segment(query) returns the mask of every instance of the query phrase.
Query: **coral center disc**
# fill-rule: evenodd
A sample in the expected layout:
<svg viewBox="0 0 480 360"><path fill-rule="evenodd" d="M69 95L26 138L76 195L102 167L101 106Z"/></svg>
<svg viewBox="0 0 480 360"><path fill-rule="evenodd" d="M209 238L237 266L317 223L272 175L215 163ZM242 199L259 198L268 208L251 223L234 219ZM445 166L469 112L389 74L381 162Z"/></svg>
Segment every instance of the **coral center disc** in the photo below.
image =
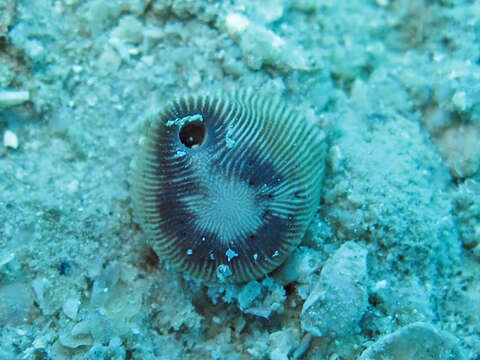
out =
<svg viewBox="0 0 480 360"><path fill-rule="evenodd" d="M201 232L212 233L217 234L224 244L233 243L241 238L253 233L261 226L262 222L261 216L263 207L256 203L255 198L255 191L247 183L240 181L233 181L219 177L208 180L207 196L186 197L185 202L189 209L195 216L195 224Z"/></svg>

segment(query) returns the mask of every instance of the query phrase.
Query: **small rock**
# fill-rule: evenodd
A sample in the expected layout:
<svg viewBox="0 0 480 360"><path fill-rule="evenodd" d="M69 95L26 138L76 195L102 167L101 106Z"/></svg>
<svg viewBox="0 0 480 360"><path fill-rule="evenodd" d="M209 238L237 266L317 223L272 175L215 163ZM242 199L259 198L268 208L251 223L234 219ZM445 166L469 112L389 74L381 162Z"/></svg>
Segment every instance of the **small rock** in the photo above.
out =
<svg viewBox="0 0 480 360"><path fill-rule="evenodd" d="M261 284L256 281L251 281L243 287L239 294L238 299L239 305L242 310L243 310L249 307L257 297L261 295L261 288L262 288Z"/></svg>
<svg viewBox="0 0 480 360"><path fill-rule="evenodd" d="M293 328L288 328L283 330L275 332L269 335L270 347L271 350L270 355L270 360L288 360L291 353L299 346L300 342L300 335L298 330Z"/></svg>
<svg viewBox="0 0 480 360"><path fill-rule="evenodd" d="M473 177L480 169L480 143L478 140L480 137L480 129L477 125L465 124L466 125L453 126L444 131L437 139L437 146L447 165L450 169L453 175L457 178Z"/></svg>
<svg viewBox="0 0 480 360"><path fill-rule="evenodd" d="M4 107L8 107L21 104L27 101L31 98L30 97L29 91L21 90L2 90L4 91L0 91L0 108Z"/></svg>
<svg viewBox="0 0 480 360"><path fill-rule="evenodd" d="M3 135L3 145L7 148L17 149L19 145L18 139L17 135L13 132L9 130L6 130Z"/></svg>
<svg viewBox="0 0 480 360"><path fill-rule="evenodd" d="M120 19L118 26L112 30L111 37L117 38L126 43L130 43L135 44L141 43L143 39L143 31L144 31L142 23L133 15L126 15Z"/></svg>
<svg viewBox="0 0 480 360"><path fill-rule="evenodd" d="M301 323L303 330L315 336L323 336L333 333L340 337L355 332L359 322L367 308L368 298L365 283L367 276L367 268L366 264L367 250L361 246L352 241L344 244L328 259L322 270L319 282L313 288L303 306Z"/></svg>
<svg viewBox="0 0 480 360"><path fill-rule="evenodd" d="M117 71L120 66L122 62L122 60L112 47L108 46L106 46L103 51L103 52L100 56L97 63L100 68L108 72L113 72Z"/></svg>
<svg viewBox="0 0 480 360"><path fill-rule="evenodd" d="M216 270L216 275L219 281L221 282L225 282L228 277L232 275L232 272L229 266L224 264L220 265L219 265Z"/></svg>
<svg viewBox="0 0 480 360"><path fill-rule="evenodd" d="M225 17L224 24L226 30L233 40L237 42L242 50L243 56L247 66L254 70L259 70L263 64L268 64L286 70L309 70L310 66L307 59L307 55L302 47L295 43L291 43L268 28L252 21L243 14L231 12Z"/></svg>
<svg viewBox="0 0 480 360"><path fill-rule="evenodd" d="M322 260L320 252L306 247L300 247L294 251L294 252L276 273L275 278L280 284L284 285L296 281L304 281L311 274L320 268L322 264Z"/></svg>
<svg viewBox="0 0 480 360"><path fill-rule="evenodd" d="M430 324L421 322L416 322L403 327L391 334L385 335L376 342L368 347L359 358L359 360L374 360L389 359L404 360L413 359L436 360L445 360L450 359L463 360L465 357L460 349L458 340L453 335L441 330Z"/></svg>
<svg viewBox="0 0 480 360"><path fill-rule="evenodd" d="M91 296L90 301L92 305L103 307L110 296L115 286L119 280L121 271L121 265L117 262L113 262L103 269L99 276L95 281L92 288Z"/></svg>
<svg viewBox="0 0 480 360"><path fill-rule="evenodd" d="M12 261L15 257L15 253L11 252L5 250L1 252L0 253L0 268L5 265Z"/></svg>
<svg viewBox="0 0 480 360"><path fill-rule="evenodd" d="M59 341L61 345L67 348L74 349L83 346L88 346L93 344L93 340L87 328L83 331L76 331L77 327L87 325L85 321L78 324L72 328L67 328L62 330L59 334Z"/></svg>
<svg viewBox="0 0 480 360"><path fill-rule="evenodd" d="M51 314L51 310L48 305L50 304L44 295L52 288L52 284L45 278L37 278L32 281L32 287L34 291L36 298L38 304L43 314L46 315Z"/></svg>
<svg viewBox="0 0 480 360"><path fill-rule="evenodd" d="M66 316L75 321L77 316L80 303L80 301L79 300L70 298L66 300L62 307L62 309Z"/></svg>

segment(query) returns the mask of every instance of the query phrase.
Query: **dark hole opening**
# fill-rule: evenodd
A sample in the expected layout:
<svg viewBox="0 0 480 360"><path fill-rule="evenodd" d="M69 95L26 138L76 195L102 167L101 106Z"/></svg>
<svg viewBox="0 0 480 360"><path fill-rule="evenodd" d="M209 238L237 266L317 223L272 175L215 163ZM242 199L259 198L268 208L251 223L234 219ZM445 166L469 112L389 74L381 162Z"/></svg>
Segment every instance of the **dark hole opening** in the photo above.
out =
<svg viewBox="0 0 480 360"><path fill-rule="evenodd" d="M206 137L206 133L205 124L198 122L191 122L184 125L180 130L179 136L180 140L186 147L196 149L204 143Z"/></svg>

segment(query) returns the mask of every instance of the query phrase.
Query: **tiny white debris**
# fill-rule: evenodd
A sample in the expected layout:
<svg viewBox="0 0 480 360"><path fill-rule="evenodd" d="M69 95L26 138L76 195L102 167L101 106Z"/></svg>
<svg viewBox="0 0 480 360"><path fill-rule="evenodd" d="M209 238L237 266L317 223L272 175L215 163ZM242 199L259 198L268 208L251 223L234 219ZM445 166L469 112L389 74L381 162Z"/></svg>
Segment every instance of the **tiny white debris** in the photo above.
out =
<svg viewBox="0 0 480 360"><path fill-rule="evenodd" d="M281 48L285 47L286 43L286 42L284 39L277 35L272 32L271 34L272 36L272 46L275 48Z"/></svg>
<svg viewBox="0 0 480 360"><path fill-rule="evenodd" d="M186 251L187 255L192 255L193 254L193 250L191 249L189 249Z"/></svg>
<svg viewBox="0 0 480 360"><path fill-rule="evenodd" d="M46 343L44 339L42 338L36 338L33 342L32 344L34 349L42 349L46 348Z"/></svg>
<svg viewBox="0 0 480 360"><path fill-rule="evenodd" d="M80 73L83 69L84 68L80 65L73 65L72 68L73 72L76 73Z"/></svg>
<svg viewBox="0 0 480 360"><path fill-rule="evenodd" d="M215 256L214 253L210 253L209 257L211 260L215 260Z"/></svg>
<svg viewBox="0 0 480 360"><path fill-rule="evenodd" d="M279 256L279 252L277 249L272 256L272 257L276 257Z"/></svg>
<svg viewBox="0 0 480 360"><path fill-rule="evenodd" d="M387 280L379 280L374 286L373 290L376 291L387 288L388 284Z"/></svg>
<svg viewBox="0 0 480 360"><path fill-rule="evenodd" d="M182 118L177 118L174 120L169 120L165 123L167 127L176 126L181 127L188 123L193 122L203 122L203 116L200 114L196 114L192 115L186 116Z"/></svg>
<svg viewBox="0 0 480 360"><path fill-rule="evenodd" d="M78 189L79 184L78 180L72 180L67 186L67 190L71 193L75 193Z"/></svg>
<svg viewBox="0 0 480 360"><path fill-rule="evenodd" d="M236 142L234 139L232 139L233 132L231 128L230 127L227 131L226 138L226 146L229 148L233 148L235 146Z"/></svg>
<svg viewBox="0 0 480 360"><path fill-rule="evenodd" d="M253 256L253 258L256 262L258 258L258 253L255 253Z"/></svg>
<svg viewBox="0 0 480 360"><path fill-rule="evenodd" d="M140 54L140 50L137 48L130 48L129 50L128 48L128 53L133 56L136 56Z"/></svg>
<svg viewBox="0 0 480 360"><path fill-rule="evenodd" d="M145 55L140 58L140 61L146 65L146 66L150 67L154 65L155 61L155 57L150 55Z"/></svg>
<svg viewBox="0 0 480 360"><path fill-rule="evenodd" d="M0 90L0 108L3 107L8 107L20 104L30 99L30 95L29 91L23 90Z"/></svg>
<svg viewBox="0 0 480 360"><path fill-rule="evenodd" d="M15 133L9 130L6 130L3 135L3 144L6 148L10 148L17 149L19 144L18 139Z"/></svg>
<svg viewBox="0 0 480 360"><path fill-rule="evenodd" d="M233 250L229 248L226 252L227 253L225 253L228 259L228 262L230 262L233 258L238 256L238 253L237 253Z"/></svg>
<svg viewBox="0 0 480 360"><path fill-rule="evenodd" d="M460 91L455 93L452 99L453 104L460 110L463 111L465 111L467 107L467 100L465 91Z"/></svg>
<svg viewBox="0 0 480 360"><path fill-rule="evenodd" d="M233 148L235 146L236 142L236 141L228 137L226 137L226 144L227 148Z"/></svg>
<svg viewBox="0 0 480 360"><path fill-rule="evenodd" d="M201 240L204 241L206 241L206 237L204 236L202 236Z"/></svg>
<svg viewBox="0 0 480 360"><path fill-rule="evenodd" d="M445 55L443 54L434 54L433 60L436 62L440 62L444 60L445 59Z"/></svg>
<svg viewBox="0 0 480 360"><path fill-rule="evenodd" d="M241 14L237 13L231 13L227 15L226 20L226 25L229 32L235 34L241 32L242 32L250 25L250 21L248 18Z"/></svg>
<svg viewBox="0 0 480 360"><path fill-rule="evenodd" d="M19 336L23 336L27 334L27 331L26 330L17 328L15 331Z"/></svg>

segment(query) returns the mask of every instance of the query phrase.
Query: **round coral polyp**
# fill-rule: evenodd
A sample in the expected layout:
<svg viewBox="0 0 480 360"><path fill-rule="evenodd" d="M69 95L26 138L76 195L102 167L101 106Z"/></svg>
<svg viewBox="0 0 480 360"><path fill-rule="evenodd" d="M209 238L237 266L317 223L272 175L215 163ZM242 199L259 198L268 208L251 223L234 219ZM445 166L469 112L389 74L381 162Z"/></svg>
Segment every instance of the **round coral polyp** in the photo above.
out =
<svg viewBox="0 0 480 360"><path fill-rule="evenodd" d="M170 263L179 271L209 281L244 282L261 277L278 267L299 243L318 206L323 178L326 147L325 137L322 131L307 123L302 116L287 106L277 97L264 97L249 91L241 91L230 96L199 95L174 100L149 121L144 141L134 162L132 185L135 213L150 245L159 256Z"/></svg>

